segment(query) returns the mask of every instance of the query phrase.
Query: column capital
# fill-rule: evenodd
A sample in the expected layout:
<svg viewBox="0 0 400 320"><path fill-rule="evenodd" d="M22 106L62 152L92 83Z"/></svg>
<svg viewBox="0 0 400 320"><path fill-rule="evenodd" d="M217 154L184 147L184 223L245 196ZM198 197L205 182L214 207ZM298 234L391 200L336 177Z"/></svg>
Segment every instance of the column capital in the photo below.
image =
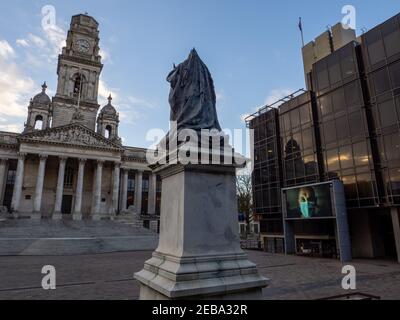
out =
<svg viewBox="0 0 400 320"><path fill-rule="evenodd" d="M121 168L122 164L121 162L117 161L115 163L114 161L114 166L117 167Z"/></svg>
<svg viewBox="0 0 400 320"><path fill-rule="evenodd" d="M40 154L39 156L40 160L46 160L48 157L48 155L46 154Z"/></svg>
<svg viewBox="0 0 400 320"><path fill-rule="evenodd" d="M6 164L8 160L9 159L1 158L0 159L0 164Z"/></svg>
<svg viewBox="0 0 400 320"><path fill-rule="evenodd" d="M59 156L58 159L59 157L59 161L66 162L68 159L68 157L64 156Z"/></svg>
<svg viewBox="0 0 400 320"><path fill-rule="evenodd" d="M25 158L27 155L27 153L18 152L17 155L19 159L25 159Z"/></svg>
<svg viewBox="0 0 400 320"><path fill-rule="evenodd" d="M98 160L96 161L98 166L103 166L105 162L105 160Z"/></svg>
<svg viewBox="0 0 400 320"><path fill-rule="evenodd" d="M87 159L85 158L80 158L78 159L79 163L86 163L87 161Z"/></svg>

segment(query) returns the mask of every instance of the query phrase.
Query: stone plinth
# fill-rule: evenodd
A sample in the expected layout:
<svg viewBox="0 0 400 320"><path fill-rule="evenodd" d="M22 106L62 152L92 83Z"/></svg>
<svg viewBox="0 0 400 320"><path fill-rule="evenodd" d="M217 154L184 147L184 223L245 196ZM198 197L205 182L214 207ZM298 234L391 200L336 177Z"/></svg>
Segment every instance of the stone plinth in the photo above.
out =
<svg viewBox="0 0 400 320"><path fill-rule="evenodd" d="M143 270L135 274L135 278L141 283L140 299L261 299L262 288L267 285L268 280L259 275L255 264L249 261L245 253L241 250L238 229L238 213L237 209L235 165L193 165L173 164L156 167L156 173L161 175L163 192L161 207L161 225L159 246L153 254L152 258L146 262Z"/></svg>

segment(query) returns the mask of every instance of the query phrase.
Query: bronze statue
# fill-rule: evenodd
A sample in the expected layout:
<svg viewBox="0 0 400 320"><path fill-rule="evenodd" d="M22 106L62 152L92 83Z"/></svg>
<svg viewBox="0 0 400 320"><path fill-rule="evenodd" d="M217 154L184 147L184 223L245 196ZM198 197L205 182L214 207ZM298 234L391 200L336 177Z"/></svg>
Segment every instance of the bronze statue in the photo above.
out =
<svg viewBox="0 0 400 320"><path fill-rule="evenodd" d="M168 75L167 80L171 85L169 100L171 108L171 116L170 121L177 121L177 130L188 129L199 131L203 129L215 130L222 131L218 119L216 109L216 97L213 80L207 67L202 61L194 48L190 54L187 60L180 64Z"/></svg>

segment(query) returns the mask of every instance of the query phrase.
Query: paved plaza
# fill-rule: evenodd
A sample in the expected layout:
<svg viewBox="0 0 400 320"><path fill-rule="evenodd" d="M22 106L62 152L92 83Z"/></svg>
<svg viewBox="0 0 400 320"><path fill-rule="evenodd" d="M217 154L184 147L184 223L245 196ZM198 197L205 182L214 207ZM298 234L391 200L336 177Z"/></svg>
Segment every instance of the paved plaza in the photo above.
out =
<svg viewBox="0 0 400 320"><path fill-rule="evenodd" d="M18 256L0 257L0 299L50 299L61 300L76 299L80 300L103 299L134 300L139 298L139 283L133 279L133 273L142 269L144 261L152 256L150 251L137 251L76 256ZM316 299L348 293L341 288L342 276L341 272L342 266L339 261L333 260L294 256L274 255L258 251L248 251L249 258L258 265L259 270L262 275L271 279L271 285L265 290L263 295L265 299ZM400 265L390 261L366 260L357 260L352 263L357 271L357 292L365 293L379 296L383 299L400 299ZM42 275L41 270L44 265L52 265L56 268L57 276L57 290L46 291L41 288Z"/></svg>

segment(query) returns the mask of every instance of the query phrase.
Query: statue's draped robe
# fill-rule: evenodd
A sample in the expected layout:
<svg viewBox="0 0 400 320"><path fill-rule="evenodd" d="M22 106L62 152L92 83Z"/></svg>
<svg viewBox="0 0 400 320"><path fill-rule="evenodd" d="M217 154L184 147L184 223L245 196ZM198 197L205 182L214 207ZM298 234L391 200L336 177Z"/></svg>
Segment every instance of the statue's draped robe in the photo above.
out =
<svg viewBox="0 0 400 320"><path fill-rule="evenodd" d="M202 129L216 130L221 131L216 111L216 97L213 80L207 66L203 63L195 50L193 49L188 59L175 68L169 75L167 80L171 85L171 90L169 100L171 108L171 121L176 121L178 131L185 129L192 129L198 131Z"/></svg>

